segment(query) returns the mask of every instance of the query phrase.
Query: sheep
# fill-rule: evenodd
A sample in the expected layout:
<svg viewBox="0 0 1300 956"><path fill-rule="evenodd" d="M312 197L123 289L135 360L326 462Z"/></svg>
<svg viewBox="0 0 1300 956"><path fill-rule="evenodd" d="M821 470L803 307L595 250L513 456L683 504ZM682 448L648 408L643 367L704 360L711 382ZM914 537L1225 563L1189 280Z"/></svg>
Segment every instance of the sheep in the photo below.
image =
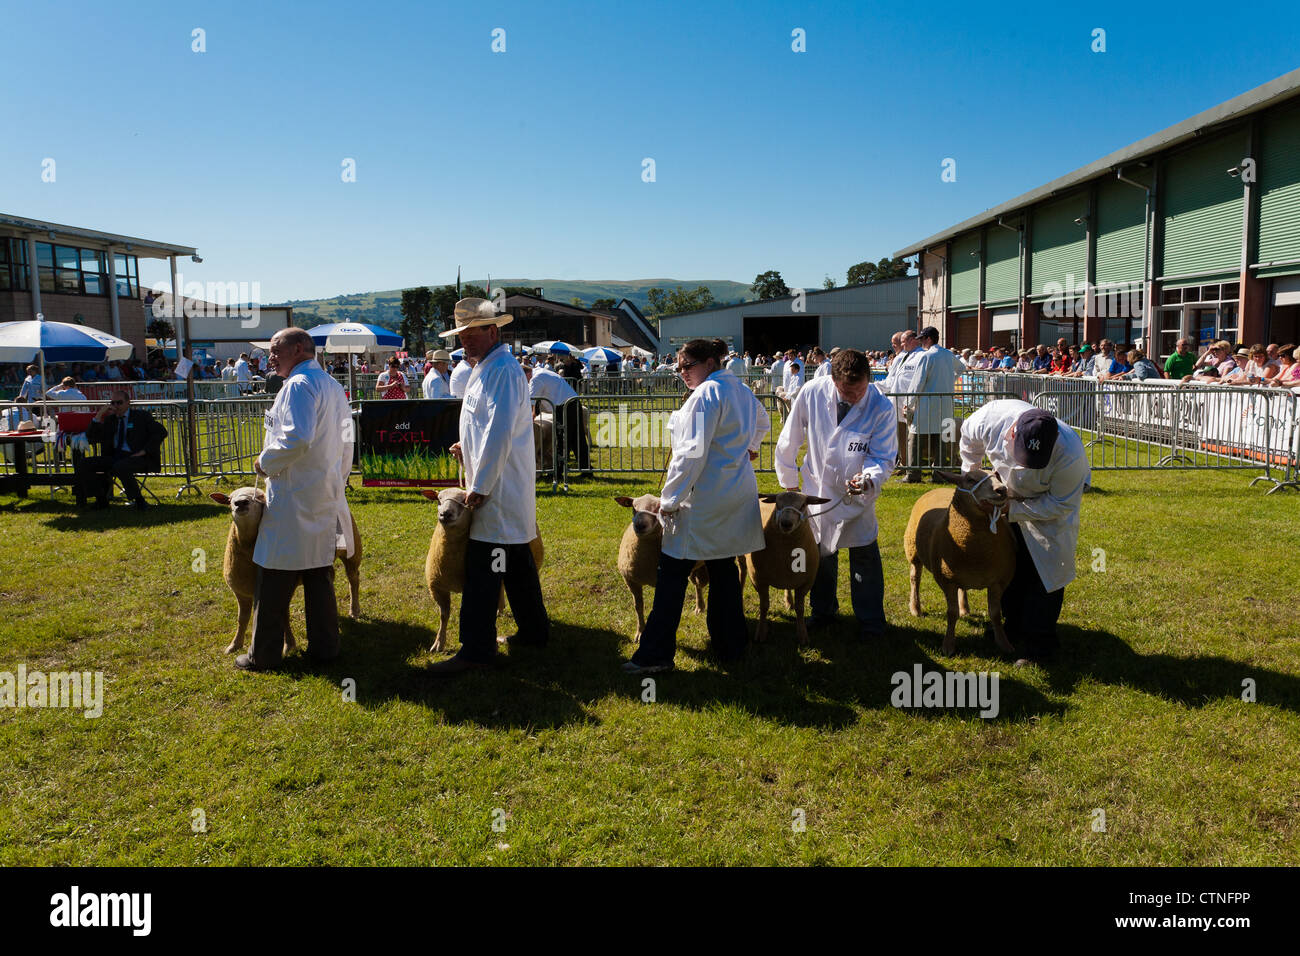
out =
<svg viewBox="0 0 1300 956"><path fill-rule="evenodd" d="M913 616L921 616L920 583L923 568L929 570L947 598L947 631L941 648L944 655L954 654L956 618L969 614L967 591L987 588L989 613L997 646L1008 654L1015 653L1003 627L1000 598L1015 574L1016 550L1005 514L999 516L994 531L990 527L990 516L981 510L976 502L989 501L1003 506L1007 500L1006 490L996 476L976 470L962 475L936 471L935 478L956 483L957 488L933 489L922 496L914 505L904 536L904 552L911 566L909 610Z"/></svg>
<svg viewBox="0 0 1300 956"><path fill-rule="evenodd" d="M638 622L634 639L639 644L645 625L643 587L655 586L662 544L663 528L655 512L658 508L659 497L648 494L635 499L625 496L617 496L613 499L621 506L633 508L633 517L622 537L618 554L617 567L633 597ZM690 577L696 588L696 614L705 611L704 589L709 580L707 567L701 560L692 570Z"/></svg>
<svg viewBox="0 0 1300 956"><path fill-rule="evenodd" d="M234 653L242 648L253 609L257 572L253 560L253 553L266 501L264 491L250 487L241 487L229 495L217 492L208 495L212 500L230 509L232 519L223 562L223 579L238 601L238 623L236 636L225 649L226 654ZM350 589L350 618L360 618L359 591L359 569L362 558L361 537L354 516L352 522L354 553L349 558L343 549L336 550L336 558L343 561ZM287 617L282 651L286 655L296 646Z"/></svg>
<svg viewBox="0 0 1300 956"><path fill-rule="evenodd" d="M538 470L549 470L555 459L555 433L554 414L550 411L540 411L535 415L533 423L536 464ZM590 417L588 409L580 404L582 426L587 439L587 446L591 448ZM567 442L569 451L576 453L579 447L577 435L568 435Z"/></svg>
<svg viewBox="0 0 1300 956"><path fill-rule="evenodd" d="M426 584L438 608L440 618L437 635L429 651L436 652L445 650L451 593L463 593L465 584L465 555L473 513L466 505L466 490L458 488L448 488L440 491L424 490L425 497L438 502L438 515L426 559L425 572ZM530 546L536 565L540 570L544 559L544 547L539 533ZM503 584L499 598L498 614L504 609L506 597Z"/></svg>
<svg viewBox="0 0 1300 956"><path fill-rule="evenodd" d="M783 492L776 495L760 495L760 508L766 545L763 550L746 555L746 565L759 597L760 614L754 640L759 643L766 638L769 601L768 589L773 587L787 591L787 606L793 605L796 616L796 635L800 644L809 644L809 638L805 618L805 598L815 580L820 560L819 551L811 527L807 521L807 506L828 503L830 499L805 495L798 492Z"/></svg>

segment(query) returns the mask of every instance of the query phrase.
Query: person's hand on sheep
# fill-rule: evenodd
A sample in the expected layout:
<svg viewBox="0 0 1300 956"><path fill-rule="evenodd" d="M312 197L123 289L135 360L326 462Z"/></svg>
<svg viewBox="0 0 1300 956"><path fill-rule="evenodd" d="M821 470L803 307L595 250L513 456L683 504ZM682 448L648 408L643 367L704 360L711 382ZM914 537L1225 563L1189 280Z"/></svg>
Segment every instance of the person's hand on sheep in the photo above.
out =
<svg viewBox="0 0 1300 956"><path fill-rule="evenodd" d="M460 442L455 442L448 448L453 457L459 462L463 463L463 457L462 448Z"/></svg>
<svg viewBox="0 0 1300 956"><path fill-rule="evenodd" d="M260 476L264 478L269 477L262 467L260 461L260 456L254 460L254 468L256 475Z"/></svg>
<svg viewBox="0 0 1300 956"><path fill-rule="evenodd" d="M465 503L467 508L471 510L475 509L487 501L489 496L470 491L466 496Z"/></svg>

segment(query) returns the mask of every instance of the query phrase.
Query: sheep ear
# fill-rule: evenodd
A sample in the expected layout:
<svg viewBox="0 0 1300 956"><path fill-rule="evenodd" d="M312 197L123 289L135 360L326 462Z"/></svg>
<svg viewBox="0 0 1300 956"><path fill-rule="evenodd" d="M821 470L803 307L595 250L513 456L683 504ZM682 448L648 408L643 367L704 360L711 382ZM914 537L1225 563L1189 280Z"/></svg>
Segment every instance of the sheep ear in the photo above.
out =
<svg viewBox="0 0 1300 956"><path fill-rule="evenodd" d="M209 494L210 499L224 506L228 506L230 501L229 496L223 493L218 492L214 492Z"/></svg>
<svg viewBox="0 0 1300 956"><path fill-rule="evenodd" d="M615 496L613 500L622 507L632 507L633 499L627 496Z"/></svg>
<svg viewBox="0 0 1300 956"><path fill-rule="evenodd" d="M759 495L760 502L767 503L776 503L776 496L768 494L769 495Z"/></svg>
<svg viewBox="0 0 1300 956"><path fill-rule="evenodd" d="M831 499L822 497L808 496L806 499L806 504L811 505L818 505L828 503Z"/></svg>
<svg viewBox="0 0 1300 956"><path fill-rule="evenodd" d="M935 480L950 484L963 485L967 484L965 476L946 471L937 470L932 474Z"/></svg>
<svg viewBox="0 0 1300 956"><path fill-rule="evenodd" d="M429 500L438 501L439 499L439 492L431 489L422 489L421 493Z"/></svg>

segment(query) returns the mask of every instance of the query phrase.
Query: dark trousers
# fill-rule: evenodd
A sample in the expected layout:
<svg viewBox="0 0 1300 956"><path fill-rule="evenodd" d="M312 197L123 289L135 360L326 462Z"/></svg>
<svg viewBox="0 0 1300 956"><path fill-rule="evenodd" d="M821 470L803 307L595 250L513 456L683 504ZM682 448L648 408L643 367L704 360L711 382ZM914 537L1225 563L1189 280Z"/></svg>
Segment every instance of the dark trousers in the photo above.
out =
<svg viewBox="0 0 1300 956"><path fill-rule="evenodd" d="M550 623L543 599L537 567L529 544L500 544L470 539L467 543L465 561L465 589L462 597L459 622L460 651L457 656L476 661L489 661L496 652L496 617L502 583L522 641L531 644L545 643L549 639Z"/></svg>
<svg viewBox="0 0 1300 956"><path fill-rule="evenodd" d="M142 500L141 490L134 474L147 470L146 458L125 456L114 458L106 456L88 456L80 458L75 470L74 493L78 502L83 502L92 495L102 502L106 502L111 490L112 479L116 477L121 483L128 498L134 501Z"/></svg>
<svg viewBox="0 0 1300 956"><path fill-rule="evenodd" d="M654 665L672 662L675 655L677 634L690 574L697 560L676 558L661 553L658 566L653 604L639 646L632 659L638 665ZM748 631L744 614L739 568L734 557L706 561L709 578L706 622L712 648L720 660L729 661L741 657L748 641Z"/></svg>
<svg viewBox="0 0 1300 956"><path fill-rule="evenodd" d="M1063 606L1065 588L1047 592L1035 566L1020 527L1013 523L1011 527L1017 550L1015 575L1002 597L1002 609L1007 636L1021 657L1036 660L1052 659L1058 649L1057 623Z"/></svg>
<svg viewBox="0 0 1300 956"><path fill-rule="evenodd" d="M571 399L562 405L562 413L556 417L562 419L562 428L556 436L560 452L563 456L562 467L567 469L568 453L573 450L577 454L579 469L583 471L590 470L590 452L585 429L582 424L581 403L576 399Z"/></svg>
<svg viewBox="0 0 1300 956"><path fill-rule="evenodd" d="M850 594L854 614L864 634L878 635L883 633L887 624L883 607L884 587L884 576L878 541L874 541L868 545L849 548ZM817 574L809 594L811 615L815 618L832 618L838 613L838 551L828 555L821 555Z"/></svg>
<svg viewBox="0 0 1300 956"><path fill-rule="evenodd" d="M318 663L338 657L340 649L337 603L334 587L334 567L332 563L326 567L304 570L286 570L257 567L254 601L253 632L249 655L254 665L260 668L274 667L281 662L284 631L289 617L289 604L301 578L304 592L306 629L306 655Z"/></svg>

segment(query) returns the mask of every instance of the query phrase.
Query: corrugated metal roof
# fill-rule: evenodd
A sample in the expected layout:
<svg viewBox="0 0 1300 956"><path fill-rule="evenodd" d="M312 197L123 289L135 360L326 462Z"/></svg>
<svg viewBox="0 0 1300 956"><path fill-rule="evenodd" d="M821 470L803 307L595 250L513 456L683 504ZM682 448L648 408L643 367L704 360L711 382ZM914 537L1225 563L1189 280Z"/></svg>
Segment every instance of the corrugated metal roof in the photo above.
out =
<svg viewBox="0 0 1300 956"><path fill-rule="evenodd" d="M1005 216L1056 194L1065 192L1117 167L1135 164L1159 152L1201 135L1211 128L1235 121L1300 94L1300 69L1297 69L1186 120L1112 153L1081 168L942 231L920 242L912 244L894 253L894 257L911 256L942 243L955 235L995 221L999 216Z"/></svg>

